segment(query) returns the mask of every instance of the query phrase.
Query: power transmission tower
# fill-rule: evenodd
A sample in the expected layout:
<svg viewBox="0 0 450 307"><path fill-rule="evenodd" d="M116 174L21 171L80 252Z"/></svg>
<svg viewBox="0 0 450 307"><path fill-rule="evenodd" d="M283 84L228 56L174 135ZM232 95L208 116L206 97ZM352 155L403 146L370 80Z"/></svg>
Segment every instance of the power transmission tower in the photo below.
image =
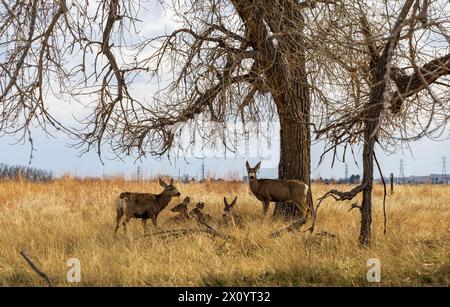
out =
<svg viewBox="0 0 450 307"><path fill-rule="evenodd" d="M205 179L205 161L206 157L200 157L202 158L196 157L196 159L198 159L202 160L201 169L201 176L202 176L201 180L204 181Z"/></svg>
<svg viewBox="0 0 450 307"><path fill-rule="evenodd" d="M405 178L404 171L404 160L402 159L400 159L399 176L399 180L402 184L404 181L404 176Z"/></svg>
<svg viewBox="0 0 450 307"><path fill-rule="evenodd" d="M205 158L203 158L202 161L201 170L202 176L202 180L205 180Z"/></svg>
<svg viewBox="0 0 450 307"><path fill-rule="evenodd" d="M446 177L447 173L446 168L446 161L447 157L443 156L441 158L442 164L441 179L443 183L446 183L447 179Z"/></svg>
<svg viewBox="0 0 450 307"><path fill-rule="evenodd" d="M348 165L349 164L345 163L345 182L347 183L349 179L348 174Z"/></svg>
<svg viewBox="0 0 450 307"><path fill-rule="evenodd" d="M141 180L143 179L143 172L141 166L138 165L136 171L136 180L140 181Z"/></svg>

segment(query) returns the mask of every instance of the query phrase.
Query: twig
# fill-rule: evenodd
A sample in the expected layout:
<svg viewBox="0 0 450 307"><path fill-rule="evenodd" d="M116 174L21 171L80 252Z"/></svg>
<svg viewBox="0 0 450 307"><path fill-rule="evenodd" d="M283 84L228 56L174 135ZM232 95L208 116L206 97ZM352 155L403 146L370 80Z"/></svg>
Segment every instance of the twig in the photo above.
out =
<svg viewBox="0 0 450 307"><path fill-rule="evenodd" d="M52 287L52 285L47 275L38 268L33 262L26 254L26 252L22 250L20 253L21 255L35 272L46 281L49 287Z"/></svg>
<svg viewBox="0 0 450 307"><path fill-rule="evenodd" d="M226 239L234 239L234 237L227 235L221 233L216 230L205 222L205 221L199 219L196 221L198 221L200 228L195 228L177 229L161 231L148 234L145 234L144 237L155 236L172 236L177 237L185 235L200 233L205 233L209 234Z"/></svg>
<svg viewBox="0 0 450 307"><path fill-rule="evenodd" d="M313 215L313 219L311 227L307 230L309 230L311 234L314 230L317 217L317 213L320 206L322 202L325 198L326 197L321 197L315 209L314 210L314 205L312 205L313 209L312 213Z"/></svg>
<svg viewBox="0 0 450 307"><path fill-rule="evenodd" d="M186 235L194 233L198 233L200 231L197 229L190 228L186 229L178 229L161 231L148 234L145 234L144 237L155 236L161 236L168 235L177 237L182 235Z"/></svg>
<svg viewBox="0 0 450 307"><path fill-rule="evenodd" d="M212 235L220 237L226 239L235 239L234 237L227 235L223 234L219 232L209 225L200 217L196 219L200 225L204 227L204 228L202 231L212 234Z"/></svg>
<svg viewBox="0 0 450 307"><path fill-rule="evenodd" d="M274 232L270 234L270 237L275 238L275 237L279 237L282 233L287 232L291 232L298 229L308 221L312 217L305 217L293 222L292 224L287 227Z"/></svg>
<svg viewBox="0 0 450 307"><path fill-rule="evenodd" d="M360 210L362 209L361 206L358 205L358 202L356 202L352 204L351 203L351 207L348 211L349 213L352 209L357 208Z"/></svg>
<svg viewBox="0 0 450 307"><path fill-rule="evenodd" d="M337 235L334 234L326 231L322 231L318 233L315 235L320 236L332 238L338 238Z"/></svg>
<svg viewBox="0 0 450 307"><path fill-rule="evenodd" d="M386 207L386 198L387 194L386 185L383 174L382 173L381 168L377 159L375 152L374 153L374 158L379 172L381 177L384 189L383 202L383 206L384 224L384 235L386 235L387 228L387 224Z"/></svg>

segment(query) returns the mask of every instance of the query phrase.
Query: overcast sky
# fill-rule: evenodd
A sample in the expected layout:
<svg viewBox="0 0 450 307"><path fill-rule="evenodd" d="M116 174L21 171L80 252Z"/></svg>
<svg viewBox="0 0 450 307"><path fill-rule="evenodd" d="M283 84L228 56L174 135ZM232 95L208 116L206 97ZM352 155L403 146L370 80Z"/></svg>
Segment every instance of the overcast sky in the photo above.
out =
<svg viewBox="0 0 450 307"><path fill-rule="evenodd" d="M69 147L70 140L65 137L49 138L39 131L34 131L33 135L35 148L34 157L31 162L31 166L51 170L57 175L68 173L79 176L123 175L132 176L139 165L145 176L155 176L159 174L166 174L174 176L186 174L199 177L201 168L201 161L194 158L186 158L187 162L182 158L175 159L170 162L166 159L158 161L152 158L141 161L136 161L132 158L122 161L115 161L105 160L103 166L95 153L88 153L79 158L79 150ZM389 156L381 152L377 154L385 176L392 172L397 176L399 172L399 160L404 158L404 165L405 175L423 175L433 173L441 173L442 166L441 157L446 156L450 158L450 141L435 142L425 139L411 144L412 151L399 152ZM205 161L206 172L217 177L230 176L244 176L246 157L254 164L261 158L254 153L248 157L242 156L236 160L233 155L220 159L210 158ZM168 32L175 27L175 23L160 6L156 1L150 3L149 10L144 12L143 32L148 36L153 36ZM30 153L30 144L16 144L15 138L3 136L0 139L0 163L28 165ZM344 177L344 164L337 162L332 170L329 156L321 165L317 165L323 148L320 143L312 146L312 177L316 178L320 176L339 178ZM72 112L81 112L80 108L73 104L71 109L53 97L47 97L53 110L53 114L64 122L70 122L72 118ZM278 164L278 154L279 148L275 141L269 155L264 154L263 167L272 168ZM136 84L137 96L146 95L150 96L156 89L152 84ZM348 159L349 174L361 174L362 170L352 160ZM268 172L263 172L262 175L267 176L275 175L275 170ZM361 152L356 152L357 157L361 156ZM446 171L450 173L450 165ZM450 136L450 126L447 130ZM251 143L251 147L256 145ZM376 177L380 176L376 173Z"/></svg>

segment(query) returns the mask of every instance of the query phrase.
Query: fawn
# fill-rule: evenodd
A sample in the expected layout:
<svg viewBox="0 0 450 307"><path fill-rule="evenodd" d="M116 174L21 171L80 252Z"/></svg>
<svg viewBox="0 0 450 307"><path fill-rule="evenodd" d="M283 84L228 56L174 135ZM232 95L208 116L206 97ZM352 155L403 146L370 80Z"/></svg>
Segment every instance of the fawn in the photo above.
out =
<svg viewBox="0 0 450 307"><path fill-rule="evenodd" d="M229 204L226 197L223 199L225 207L224 208L224 213L222 217L223 217L222 224L226 226L233 225L236 227L243 227L243 223L241 217L235 213L234 208L236 204L237 199L237 195L232 202L230 203Z"/></svg>
<svg viewBox="0 0 450 307"><path fill-rule="evenodd" d="M190 201L190 197L185 197L182 203L181 203L177 205L170 210L173 212L177 212L179 213L174 216L170 217L167 221L169 223L180 223L188 221L190 217L187 210L187 206Z"/></svg>

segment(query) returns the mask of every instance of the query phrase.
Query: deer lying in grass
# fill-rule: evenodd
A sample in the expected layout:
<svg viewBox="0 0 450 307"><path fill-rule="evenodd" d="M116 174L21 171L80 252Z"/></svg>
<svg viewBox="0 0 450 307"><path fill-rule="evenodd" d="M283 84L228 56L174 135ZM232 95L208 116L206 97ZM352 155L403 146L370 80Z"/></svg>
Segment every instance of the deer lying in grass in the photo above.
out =
<svg viewBox="0 0 450 307"><path fill-rule="evenodd" d="M202 201L200 204L200 202L196 204L195 208L190 211L189 215L193 217L195 220L201 224L205 223L208 224L213 220L212 216L208 215L210 214L203 213L204 204Z"/></svg>
<svg viewBox="0 0 450 307"><path fill-rule="evenodd" d="M117 212L115 233L116 235L121 220L124 214L125 215L125 219L123 223L124 232L127 232L126 226L131 218L141 218L144 229L144 235L146 234L147 226L147 220L149 217L152 221L154 226L157 227L157 218L159 214L169 203L172 198L173 197L182 195L173 184L173 179L171 179L170 184L166 184L163 180L159 179L159 183L164 189L160 194L142 193L135 193L127 192L121 193L116 202L116 210Z"/></svg>
<svg viewBox="0 0 450 307"><path fill-rule="evenodd" d="M174 216L167 219L167 223L174 223L172 224L180 223L188 221L190 217L188 213L187 206L190 201L190 197L185 197L182 203L181 203L177 205L173 208L170 210L173 212L178 212L178 214Z"/></svg>
<svg viewBox="0 0 450 307"><path fill-rule="evenodd" d="M268 210L270 202L278 202L293 201L299 209L304 218L308 215L310 210L307 204L308 185L299 180L284 180L262 179L257 179L256 174L260 167L261 163L260 161L254 168L251 168L247 160L246 164L249 180L250 189L257 199L261 201L263 205L263 211L265 215Z"/></svg>
<svg viewBox="0 0 450 307"><path fill-rule="evenodd" d="M232 202L230 203L229 204L226 197L224 197L224 206L225 204L222 225L227 226L232 225L236 227L243 227L243 223L241 217L235 213L234 208L236 204L237 199L237 195Z"/></svg>

